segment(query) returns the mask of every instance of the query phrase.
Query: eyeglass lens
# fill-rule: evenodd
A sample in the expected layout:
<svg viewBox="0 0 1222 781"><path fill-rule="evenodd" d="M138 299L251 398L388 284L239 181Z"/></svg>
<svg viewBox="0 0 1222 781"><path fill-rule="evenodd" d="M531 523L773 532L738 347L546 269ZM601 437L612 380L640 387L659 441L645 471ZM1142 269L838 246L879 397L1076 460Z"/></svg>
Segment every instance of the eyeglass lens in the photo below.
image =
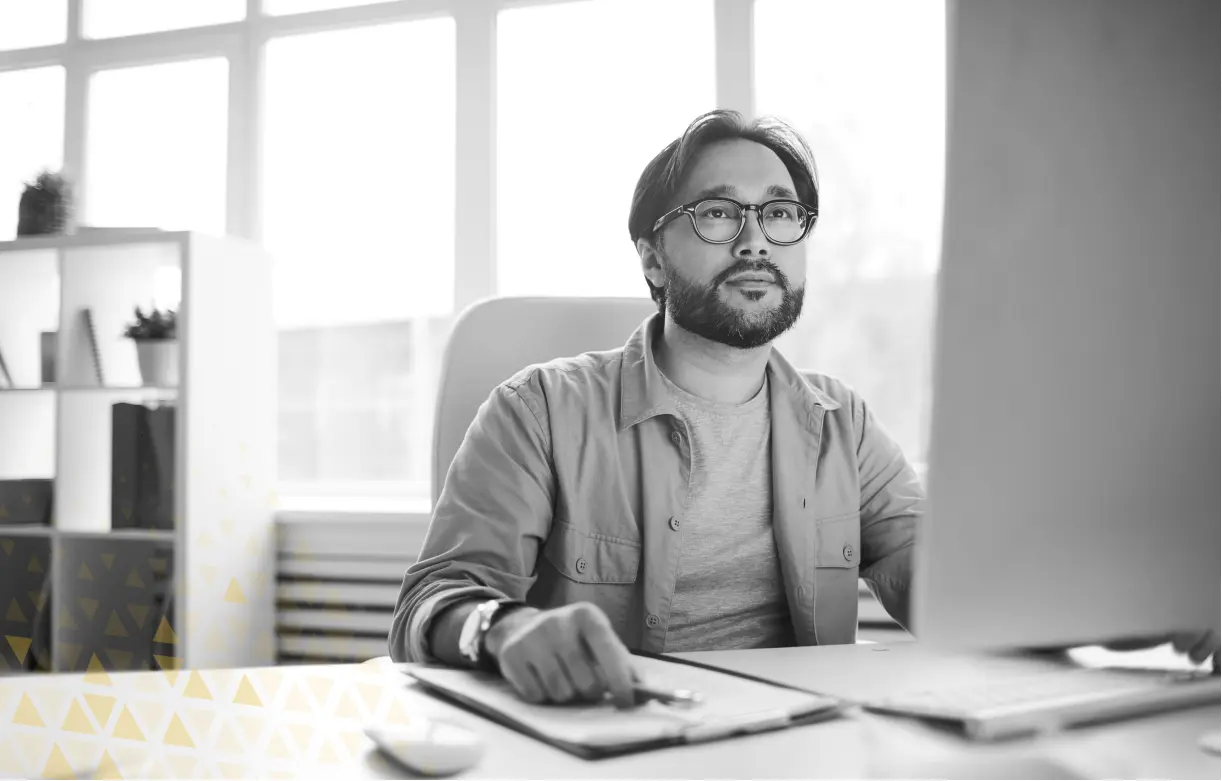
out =
<svg viewBox="0 0 1222 781"><path fill-rule="evenodd" d="M694 223L699 234L707 240L717 242L727 241L735 237L743 223L743 209L733 202L724 200L705 200L694 207ZM785 201L774 201L761 206L760 223L767 238L776 242L790 242L798 240L805 232L810 216L808 211L799 204Z"/></svg>

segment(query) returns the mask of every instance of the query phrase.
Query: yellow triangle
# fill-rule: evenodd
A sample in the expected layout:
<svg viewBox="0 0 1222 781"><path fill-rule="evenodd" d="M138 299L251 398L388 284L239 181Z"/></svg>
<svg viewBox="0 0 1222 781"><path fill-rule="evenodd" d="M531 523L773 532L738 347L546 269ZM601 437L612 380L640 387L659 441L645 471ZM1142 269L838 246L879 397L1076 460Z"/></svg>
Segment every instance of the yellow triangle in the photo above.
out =
<svg viewBox="0 0 1222 781"><path fill-rule="evenodd" d="M82 562L78 570L77 577L83 580L93 580L93 576L86 563Z"/></svg>
<svg viewBox="0 0 1222 781"><path fill-rule="evenodd" d="M131 661L133 657L133 652L119 649L107 649L107 654L117 670L132 670Z"/></svg>
<svg viewBox="0 0 1222 781"><path fill-rule="evenodd" d="M283 707L288 710L306 712L313 710L313 706L305 692L304 688L299 684L291 688L290 694L286 699Z"/></svg>
<svg viewBox="0 0 1222 781"><path fill-rule="evenodd" d="M224 597L225 601L233 603L245 603L246 599L235 577L231 579L230 583Z"/></svg>
<svg viewBox="0 0 1222 781"><path fill-rule="evenodd" d="M44 768L42 772L42 778L75 778L76 774L57 744L55 744Z"/></svg>
<svg viewBox="0 0 1222 781"><path fill-rule="evenodd" d="M31 644L31 639L15 636L10 636L6 635L5 637L16 656L19 662L24 663L28 651Z"/></svg>
<svg viewBox="0 0 1222 781"><path fill-rule="evenodd" d="M165 760L171 772L166 776L174 778L195 778L199 776L196 770L199 761L196 756L190 755L166 755Z"/></svg>
<svg viewBox="0 0 1222 781"><path fill-rule="evenodd" d="M82 597L78 599L78 603L83 611L88 616L89 620L93 620L99 606L99 600L86 597Z"/></svg>
<svg viewBox="0 0 1222 781"><path fill-rule="evenodd" d="M217 716L216 711L211 709L204 710L196 709L189 709L181 711L180 715L189 734L200 737L200 748L207 751L208 747L203 745L207 740Z"/></svg>
<svg viewBox="0 0 1222 781"><path fill-rule="evenodd" d="M104 731L116 701L114 697L102 695L87 693L84 697L99 724Z"/></svg>
<svg viewBox="0 0 1222 781"><path fill-rule="evenodd" d="M142 628L145 621L149 613L150 607L146 605L132 604L127 605L129 613L133 616L137 623L138 627Z"/></svg>
<svg viewBox="0 0 1222 781"><path fill-rule="evenodd" d="M340 737L348 749L352 757L360 757L365 754L370 741L368 737L361 732L355 731L347 731L340 733Z"/></svg>
<svg viewBox="0 0 1222 781"><path fill-rule="evenodd" d="M177 643L176 635L167 620L165 616L162 616L161 622L157 631L154 637L154 642L163 643Z"/></svg>
<svg viewBox="0 0 1222 781"><path fill-rule="evenodd" d="M3 549L7 555L11 555L14 548L15 542L10 539L4 539L0 541L0 549ZM0 517L4 517L1 514Z"/></svg>
<svg viewBox="0 0 1222 781"><path fill-rule="evenodd" d="M163 557L153 557L148 560L151 571L157 574L165 574L167 563L167 559Z"/></svg>
<svg viewBox="0 0 1222 781"><path fill-rule="evenodd" d="M384 686L364 683L357 683L356 687L367 710L370 715L377 713L380 700L384 695L388 694L391 690Z"/></svg>
<svg viewBox="0 0 1222 781"><path fill-rule="evenodd" d="M66 669L74 671L77 667L77 661L83 647L79 644L71 643L59 643L59 650L62 659L66 661Z"/></svg>
<svg viewBox="0 0 1222 781"><path fill-rule="evenodd" d="M44 723L27 693L23 693L13 718L13 723L37 727L46 727Z"/></svg>
<svg viewBox="0 0 1222 781"><path fill-rule="evenodd" d="M337 764L343 761L339 754L335 751L334 744L324 734L322 747L318 755L318 761L325 764Z"/></svg>
<svg viewBox="0 0 1222 781"><path fill-rule="evenodd" d="M226 762L218 762L217 766L224 778L229 779L239 779L247 777L250 775L243 764Z"/></svg>
<svg viewBox="0 0 1222 781"><path fill-rule="evenodd" d="M154 658L162 670L165 671L167 679L171 686L175 686L177 678L178 672L182 667L181 659L175 656L161 655L154 654Z"/></svg>
<svg viewBox="0 0 1222 781"><path fill-rule="evenodd" d="M96 734L84 710L81 706L78 700L73 700L61 728L64 730L86 734Z"/></svg>
<svg viewBox="0 0 1222 781"><path fill-rule="evenodd" d="M98 779L123 779L116 764L107 751L104 751L94 772L94 777Z"/></svg>
<svg viewBox="0 0 1222 781"><path fill-rule="evenodd" d="M335 714L343 718L354 719L362 719L364 718L350 692L343 692L335 710Z"/></svg>
<svg viewBox="0 0 1222 781"><path fill-rule="evenodd" d="M313 724L289 724L285 727L291 735L299 753L304 756L310 750L312 734L315 728Z"/></svg>
<svg viewBox="0 0 1222 781"><path fill-rule="evenodd" d="M404 726L412 723L412 718L405 709L403 703L399 698L395 698L392 702L391 706L387 714L386 721L397 726Z"/></svg>
<svg viewBox="0 0 1222 781"><path fill-rule="evenodd" d="M113 732L114 737L128 740L139 741L146 741L145 737L128 709L124 707L120 714Z"/></svg>
<svg viewBox="0 0 1222 781"><path fill-rule="evenodd" d="M121 620L117 615L116 611L113 610L106 626L105 634L109 636L120 637L127 637L128 633Z"/></svg>
<svg viewBox="0 0 1222 781"><path fill-rule="evenodd" d="M171 720L163 739L168 744L190 748L194 748L195 744L176 712Z"/></svg>
<svg viewBox="0 0 1222 781"><path fill-rule="evenodd" d="M107 569L110 569L113 565L115 558L115 553L101 553L100 557L104 564Z"/></svg>
<svg viewBox="0 0 1222 781"><path fill-rule="evenodd" d="M140 577L138 572L133 568L129 573L126 583L127 587L144 588L146 584L144 582Z"/></svg>
<svg viewBox="0 0 1222 781"><path fill-rule="evenodd" d="M32 555L27 568L27 572L39 573L43 573L44 570L37 557Z"/></svg>
<svg viewBox="0 0 1222 781"><path fill-rule="evenodd" d="M291 750L288 746L279 732L274 732L265 750L268 755L278 759L285 759L293 755Z"/></svg>
<svg viewBox="0 0 1222 781"><path fill-rule="evenodd" d="M65 609L61 609L59 625L61 628L74 629L78 628L70 610Z"/></svg>
<svg viewBox="0 0 1222 781"><path fill-rule="evenodd" d="M6 616L6 620L24 623L28 620L21 610L16 597L13 597Z"/></svg>
<svg viewBox="0 0 1222 781"><path fill-rule="evenodd" d="M197 670L193 670L190 675L187 685L182 696L208 700L212 700L213 696L203 680L203 678Z"/></svg>
<svg viewBox="0 0 1222 781"><path fill-rule="evenodd" d="M325 708L334 683L332 679L317 677L309 677L307 682L315 697L319 707Z"/></svg>
<svg viewBox="0 0 1222 781"><path fill-rule="evenodd" d="M231 723L225 721L222 725L215 744L215 749L226 754L241 754L245 752L245 749L237 731Z"/></svg>
<svg viewBox="0 0 1222 781"><path fill-rule="evenodd" d="M96 653L94 653L91 658L87 668L87 672L83 679L84 682L96 685L113 685Z"/></svg>
<svg viewBox="0 0 1222 781"><path fill-rule="evenodd" d="M243 675L240 683L234 698L235 703L262 707L262 703L256 691L247 676Z"/></svg>

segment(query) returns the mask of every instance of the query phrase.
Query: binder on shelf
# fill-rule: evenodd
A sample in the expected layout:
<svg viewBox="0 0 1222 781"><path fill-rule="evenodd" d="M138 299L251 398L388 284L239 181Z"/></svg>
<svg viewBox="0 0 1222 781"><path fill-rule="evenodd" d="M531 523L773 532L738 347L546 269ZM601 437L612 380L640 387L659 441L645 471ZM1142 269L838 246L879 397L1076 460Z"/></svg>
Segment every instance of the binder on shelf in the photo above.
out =
<svg viewBox="0 0 1222 781"><path fill-rule="evenodd" d="M51 522L53 495L53 480L48 478L0 479L0 532L4 526L25 525L49 526Z"/></svg>
<svg viewBox="0 0 1222 781"><path fill-rule="evenodd" d="M175 468L174 447L175 408L171 403L152 407L140 404L123 402L112 405L111 528L173 529Z"/></svg>
<svg viewBox="0 0 1222 781"><path fill-rule="evenodd" d="M493 721L585 759L599 759L684 744L705 742L817 722L839 716L847 706L843 700L691 661L637 653L633 665L645 681L664 682L667 687L695 690L702 695L702 702L694 707L678 707L652 701L628 710L620 710L610 703L565 705L535 704L522 700L502 677L486 672L439 666L409 666L402 671L428 692L473 711Z"/></svg>

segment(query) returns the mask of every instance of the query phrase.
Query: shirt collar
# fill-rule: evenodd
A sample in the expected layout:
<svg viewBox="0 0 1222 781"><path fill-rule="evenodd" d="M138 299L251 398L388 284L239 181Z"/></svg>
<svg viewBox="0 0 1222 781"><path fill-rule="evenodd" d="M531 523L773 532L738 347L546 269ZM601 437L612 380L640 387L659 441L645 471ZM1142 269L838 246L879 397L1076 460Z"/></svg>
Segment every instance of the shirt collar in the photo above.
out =
<svg viewBox="0 0 1222 781"><path fill-rule="evenodd" d="M663 377L654 359L653 348L654 339L660 335L663 324L663 314L655 313L647 318L633 333L624 347L621 370L621 396L619 428L623 430L653 416L664 413L676 414L673 398L666 387ZM772 349L767 365L774 396L778 390L796 404L805 408L816 406L830 412L842 406L822 390L811 383L781 355L778 350Z"/></svg>

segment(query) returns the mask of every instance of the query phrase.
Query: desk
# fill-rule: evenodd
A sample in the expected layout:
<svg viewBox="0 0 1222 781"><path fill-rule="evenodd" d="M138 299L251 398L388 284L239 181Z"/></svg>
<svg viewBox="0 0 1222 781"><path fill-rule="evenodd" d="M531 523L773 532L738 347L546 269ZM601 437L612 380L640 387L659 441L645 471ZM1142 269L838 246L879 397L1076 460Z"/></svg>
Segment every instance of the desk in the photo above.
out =
<svg viewBox="0 0 1222 781"><path fill-rule="evenodd" d="M406 684L399 668L383 657L363 664L166 672L62 674L0 678L0 776L233 778L403 777L403 771L381 758L361 731L366 721L405 722L415 714L446 717L481 732L489 743L483 762L468 775L505 778L752 777L1144 777L1219 778L1220 760L1195 747L1199 735L1219 728L1219 707L1211 706L1026 742L995 746L970 744L951 734L910 721L861 713L832 722L704 745L678 748L595 762L583 761L439 701ZM853 698L887 691L907 680L985 675L982 666L933 654L915 643L692 654L688 657Z"/></svg>

